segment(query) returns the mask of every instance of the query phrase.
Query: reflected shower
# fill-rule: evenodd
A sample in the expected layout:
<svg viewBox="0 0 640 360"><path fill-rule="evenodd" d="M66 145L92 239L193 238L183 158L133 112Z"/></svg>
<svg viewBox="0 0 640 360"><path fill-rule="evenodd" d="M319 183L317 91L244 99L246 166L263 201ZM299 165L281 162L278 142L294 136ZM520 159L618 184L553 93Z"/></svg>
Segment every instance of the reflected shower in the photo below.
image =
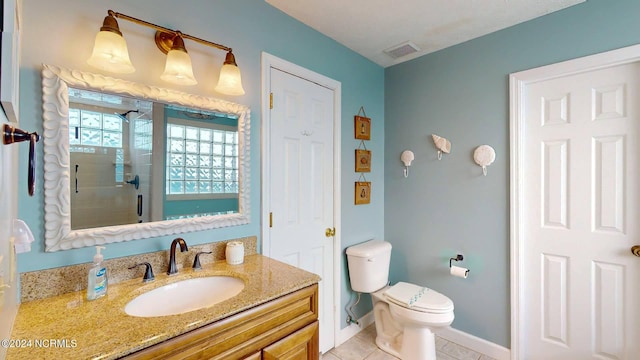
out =
<svg viewBox="0 0 640 360"><path fill-rule="evenodd" d="M126 116L130 113L139 113L139 110L137 109L131 109L133 110L129 110L123 113L121 113L115 112L114 114L119 116L124 122L128 123L129 121L128 117Z"/></svg>

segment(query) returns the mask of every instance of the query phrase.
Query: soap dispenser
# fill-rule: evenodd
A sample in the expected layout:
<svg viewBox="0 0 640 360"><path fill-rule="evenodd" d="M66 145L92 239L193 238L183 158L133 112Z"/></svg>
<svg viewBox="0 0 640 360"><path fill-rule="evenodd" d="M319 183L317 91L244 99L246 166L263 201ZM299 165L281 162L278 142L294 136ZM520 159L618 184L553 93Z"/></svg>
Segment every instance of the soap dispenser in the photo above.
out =
<svg viewBox="0 0 640 360"><path fill-rule="evenodd" d="M93 264L88 273L87 298L89 300L94 300L105 295L106 295L108 282L107 269L102 265L103 257L100 251L106 248L101 246L96 246L96 253L93 258Z"/></svg>

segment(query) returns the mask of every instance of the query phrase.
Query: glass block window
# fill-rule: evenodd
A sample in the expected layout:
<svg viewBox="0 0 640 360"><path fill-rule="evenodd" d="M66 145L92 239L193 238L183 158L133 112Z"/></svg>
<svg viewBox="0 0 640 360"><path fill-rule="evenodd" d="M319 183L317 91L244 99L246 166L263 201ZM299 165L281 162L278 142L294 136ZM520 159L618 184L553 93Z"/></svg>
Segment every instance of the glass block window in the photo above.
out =
<svg viewBox="0 0 640 360"><path fill-rule="evenodd" d="M200 122L190 121L171 122L167 123L167 152L166 195L212 194L229 194L238 193L238 132L229 128L218 127Z"/></svg>
<svg viewBox="0 0 640 360"><path fill-rule="evenodd" d="M134 119L134 145L135 149L142 150L152 150L153 133L153 124L152 120L148 119Z"/></svg>
<svg viewBox="0 0 640 360"><path fill-rule="evenodd" d="M124 181L124 153L123 149L116 149L115 170L115 181L119 183L125 182Z"/></svg>
<svg viewBox="0 0 640 360"><path fill-rule="evenodd" d="M116 148L122 148L123 140L123 128L122 121L117 115L75 108L69 108L69 144L72 145L105 147Z"/></svg>

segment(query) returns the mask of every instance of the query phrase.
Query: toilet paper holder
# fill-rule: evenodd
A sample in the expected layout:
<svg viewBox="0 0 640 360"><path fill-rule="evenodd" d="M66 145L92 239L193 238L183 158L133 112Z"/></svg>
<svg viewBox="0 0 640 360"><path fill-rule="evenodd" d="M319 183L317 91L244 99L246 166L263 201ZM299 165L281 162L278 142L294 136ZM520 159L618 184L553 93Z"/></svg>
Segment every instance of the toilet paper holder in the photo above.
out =
<svg viewBox="0 0 640 360"><path fill-rule="evenodd" d="M449 266L451 269L452 265L452 261L462 261L464 259L462 254L457 254L456 257L450 258L449 262Z"/></svg>

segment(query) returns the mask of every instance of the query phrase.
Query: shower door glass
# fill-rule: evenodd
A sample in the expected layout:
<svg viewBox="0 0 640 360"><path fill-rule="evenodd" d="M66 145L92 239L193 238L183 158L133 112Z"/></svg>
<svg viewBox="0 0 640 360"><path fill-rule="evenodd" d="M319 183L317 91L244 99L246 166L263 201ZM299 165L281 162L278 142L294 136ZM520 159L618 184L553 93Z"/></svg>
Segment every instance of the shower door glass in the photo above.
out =
<svg viewBox="0 0 640 360"><path fill-rule="evenodd" d="M152 138L153 103L149 102L86 91L71 89L69 101L69 131L71 186L71 226L73 230L116 225L129 224L149 221L149 210L145 203L150 197Z"/></svg>

